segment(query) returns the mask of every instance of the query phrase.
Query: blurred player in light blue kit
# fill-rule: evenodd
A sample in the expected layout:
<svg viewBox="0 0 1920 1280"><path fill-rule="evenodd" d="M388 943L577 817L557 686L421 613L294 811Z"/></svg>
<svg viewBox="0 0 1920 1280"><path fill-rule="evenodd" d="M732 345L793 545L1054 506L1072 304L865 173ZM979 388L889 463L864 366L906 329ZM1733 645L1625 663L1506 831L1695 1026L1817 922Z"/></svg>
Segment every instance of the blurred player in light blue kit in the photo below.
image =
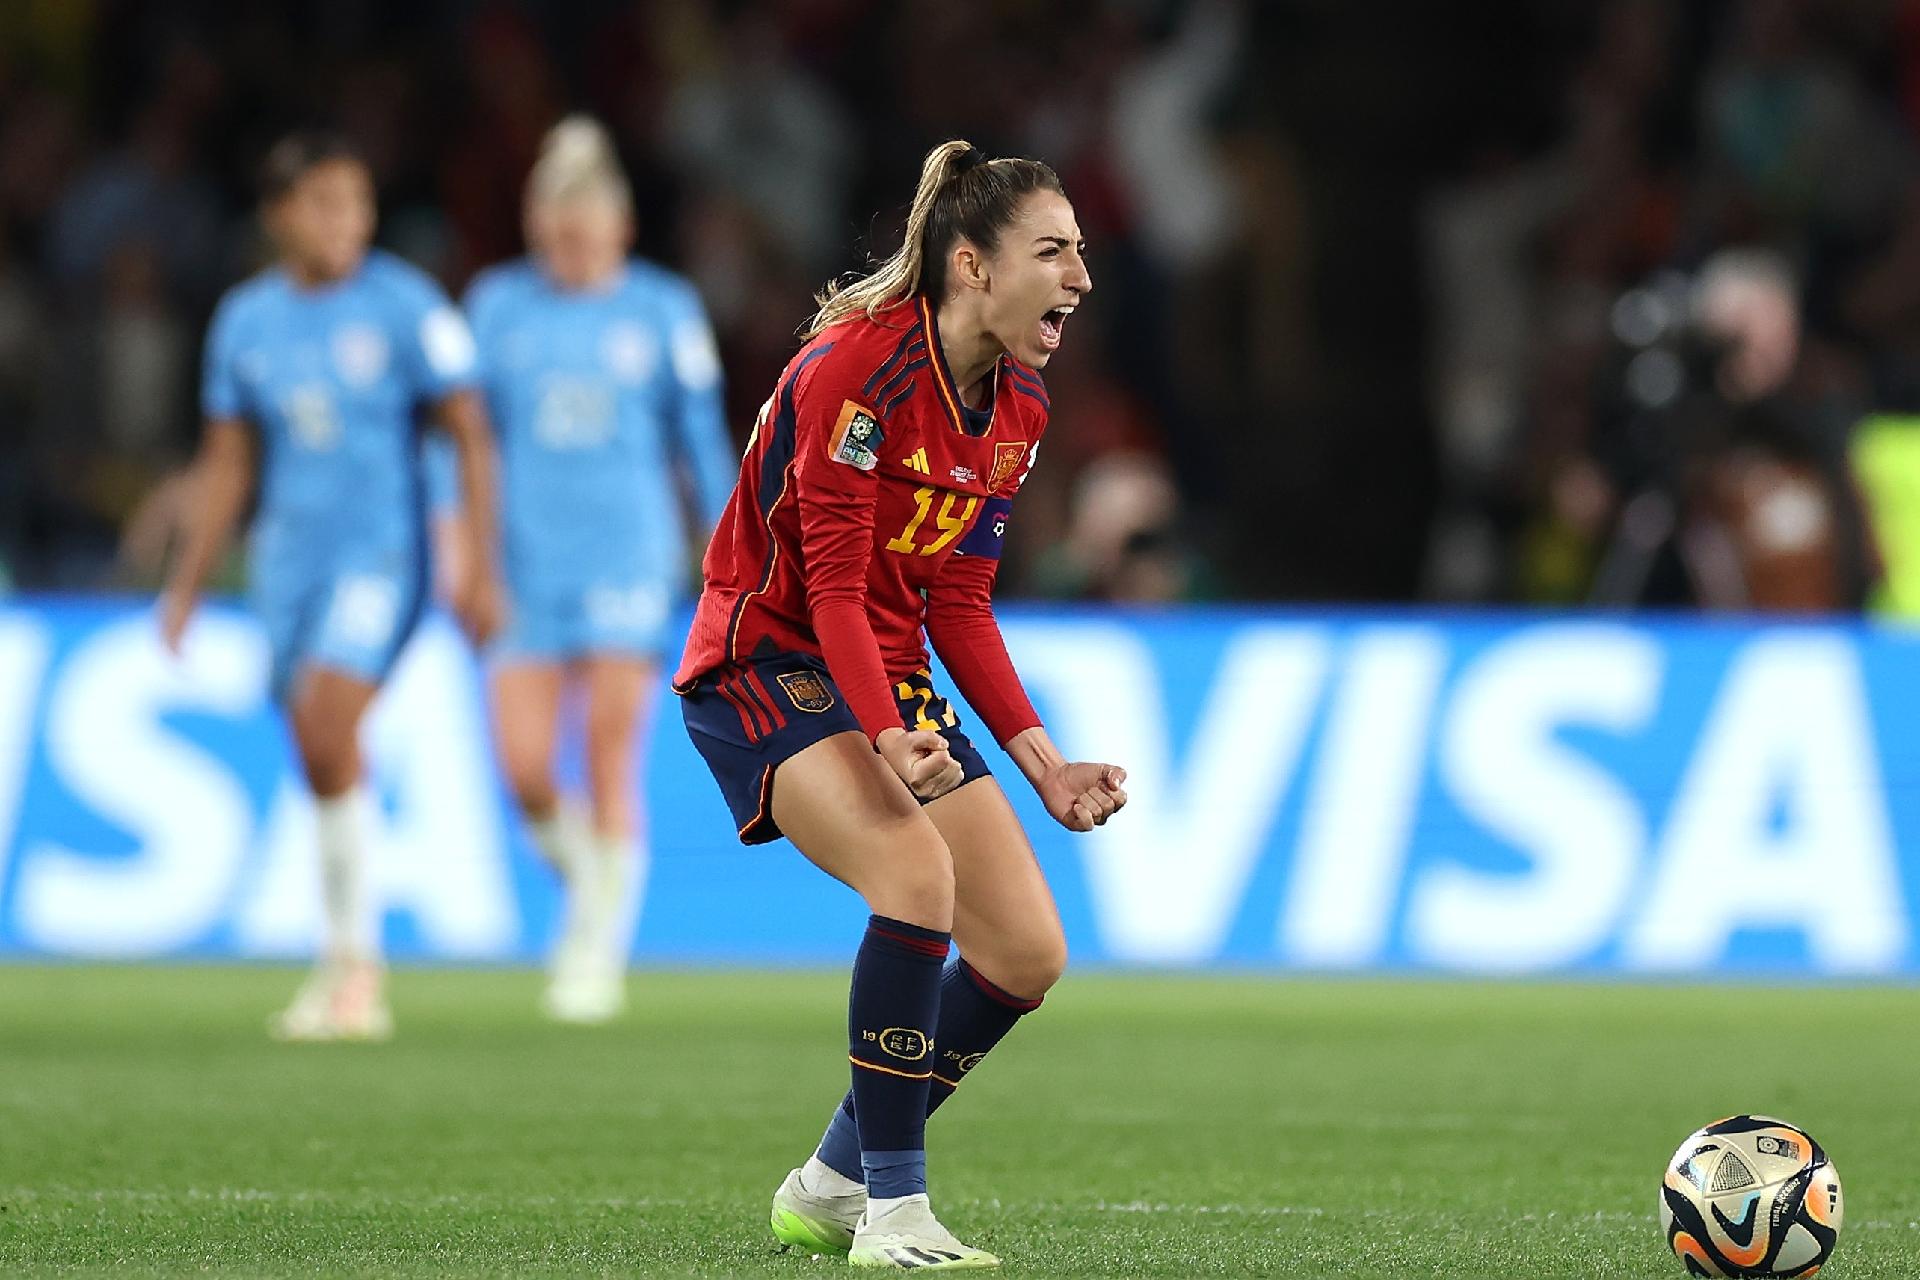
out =
<svg viewBox="0 0 1920 1280"><path fill-rule="evenodd" d="M551 130L527 184L526 227L531 256L490 269L475 280L466 302L481 354L488 406L500 433L508 621L496 648L492 684L503 767L538 847L564 879L566 917L543 1003L552 1017L591 1023L614 1016L624 1004L624 971L645 878L644 821L636 801L635 737L649 710L661 652L681 639L667 634L672 604L687 586L692 555L681 493L690 496L702 545L728 500L737 466L722 414L719 364L707 319L692 285L659 267L627 258L633 231L630 190L605 131L589 118L571 117ZM570 689L584 695L588 806L558 795L553 763L562 703Z"/></svg>
<svg viewBox="0 0 1920 1280"><path fill-rule="evenodd" d="M419 441L423 422L443 428L455 449L472 539L451 592L454 611L477 644L498 626L503 605L492 546L493 453L480 396L473 339L463 318L429 276L387 254L369 250L377 215L370 170L345 141L325 135L294 135L269 152L262 174L262 212L279 254L277 264L228 291L216 311L207 341L202 399L206 425L195 474L197 500L160 606L163 640L177 652L206 578L257 487L250 559L251 596L270 639L272 693L288 712L303 770L315 798L325 929L324 948L315 971L271 1029L286 1039L382 1038L392 1030L379 961L378 915L365 886L369 815L358 742L359 723L422 613L428 581L425 472Z"/></svg>

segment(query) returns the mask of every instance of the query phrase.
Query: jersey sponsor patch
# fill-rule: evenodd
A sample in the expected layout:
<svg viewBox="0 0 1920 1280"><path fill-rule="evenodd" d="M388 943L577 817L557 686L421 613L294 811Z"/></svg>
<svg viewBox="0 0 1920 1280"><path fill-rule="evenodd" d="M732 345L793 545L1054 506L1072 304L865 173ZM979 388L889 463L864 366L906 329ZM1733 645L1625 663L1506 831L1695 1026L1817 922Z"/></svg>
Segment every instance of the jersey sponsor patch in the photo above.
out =
<svg viewBox="0 0 1920 1280"><path fill-rule="evenodd" d="M848 399L844 404L829 442L829 458L863 471L872 471L878 463L878 450L883 440L883 433L876 415L870 410Z"/></svg>
<svg viewBox="0 0 1920 1280"><path fill-rule="evenodd" d="M834 695L817 673L810 671L800 671L779 674L775 677L792 704L800 711L817 714L829 710L835 703Z"/></svg>
<svg viewBox="0 0 1920 1280"><path fill-rule="evenodd" d="M1012 498L987 498L977 521L955 548L957 554L997 560L1001 557L1007 523L1010 517Z"/></svg>
<svg viewBox="0 0 1920 1280"><path fill-rule="evenodd" d="M996 491L1019 471L1027 451L1027 444L1023 441L995 443L993 465L986 487L989 493Z"/></svg>

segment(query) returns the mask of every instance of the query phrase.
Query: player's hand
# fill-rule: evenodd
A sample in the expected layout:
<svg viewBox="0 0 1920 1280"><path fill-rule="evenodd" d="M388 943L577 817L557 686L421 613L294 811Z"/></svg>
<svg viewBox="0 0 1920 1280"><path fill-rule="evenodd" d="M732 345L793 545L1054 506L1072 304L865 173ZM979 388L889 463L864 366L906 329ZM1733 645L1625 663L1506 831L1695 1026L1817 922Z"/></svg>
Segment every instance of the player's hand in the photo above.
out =
<svg viewBox="0 0 1920 1280"><path fill-rule="evenodd" d="M1037 790L1049 814L1070 830L1085 833L1103 824L1126 804L1128 797L1123 785L1127 775L1124 769L1115 765L1086 762L1070 762L1055 766L1041 778Z"/></svg>
<svg viewBox="0 0 1920 1280"><path fill-rule="evenodd" d="M185 632L191 620L197 602L192 592L170 587L163 592L159 604L159 627L161 641L168 653L176 657L180 655Z"/></svg>
<svg viewBox="0 0 1920 1280"><path fill-rule="evenodd" d="M451 607L463 630L475 647L482 647L499 631L505 620L506 602L504 589L497 575L477 566L471 566L454 592Z"/></svg>
<svg viewBox="0 0 1920 1280"><path fill-rule="evenodd" d="M954 789L963 779L963 768L948 751L946 740L935 731L891 729L881 731L875 745L889 765L917 797L924 800L934 799Z"/></svg>

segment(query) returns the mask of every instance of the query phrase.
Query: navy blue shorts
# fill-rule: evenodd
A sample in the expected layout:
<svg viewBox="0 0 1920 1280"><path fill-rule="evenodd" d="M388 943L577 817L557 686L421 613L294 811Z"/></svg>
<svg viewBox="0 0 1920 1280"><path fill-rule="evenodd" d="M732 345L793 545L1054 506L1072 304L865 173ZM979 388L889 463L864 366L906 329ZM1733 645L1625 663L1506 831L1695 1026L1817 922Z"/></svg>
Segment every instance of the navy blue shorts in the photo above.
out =
<svg viewBox="0 0 1920 1280"><path fill-rule="evenodd" d="M806 654L782 653L705 673L680 694L684 719L693 742L711 770L734 817L740 840L749 845L769 842L782 836L771 813L773 774L783 761L829 735L862 729L821 659ZM929 671L922 670L896 683L894 690L903 728L935 730L945 738L950 754L963 767L962 785L990 774L985 760L960 727L959 715L933 688Z"/></svg>

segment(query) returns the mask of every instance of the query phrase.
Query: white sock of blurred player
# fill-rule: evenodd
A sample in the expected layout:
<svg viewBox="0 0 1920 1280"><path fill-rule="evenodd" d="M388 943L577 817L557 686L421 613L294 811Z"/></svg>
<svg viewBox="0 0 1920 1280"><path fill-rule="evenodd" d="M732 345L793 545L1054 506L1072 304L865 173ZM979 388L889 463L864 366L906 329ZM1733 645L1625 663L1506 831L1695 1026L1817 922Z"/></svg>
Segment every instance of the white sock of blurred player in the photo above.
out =
<svg viewBox="0 0 1920 1280"><path fill-rule="evenodd" d="M560 1020L590 1023L604 1021L618 1014L625 1004L625 971L644 888L646 862L644 849L637 839L588 832L582 817L578 847L560 865L565 880L566 914L562 936L555 950L545 1002L548 1014Z"/></svg>
<svg viewBox="0 0 1920 1280"><path fill-rule="evenodd" d="M583 886L583 931L588 951L618 970L623 972L644 896L647 864L645 851L640 841L627 836L595 836L589 878Z"/></svg>
<svg viewBox="0 0 1920 1280"><path fill-rule="evenodd" d="M377 960L378 947L367 888L365 849L370 807L364 786L356 786L336 797L315 799L316 833L320 856L327 955L344 963Z"/></svg>
<svg viewBox="0 0 1920 1280"><path fill-rule="evenodd" d="M529 820L528 829L537 850L569 886L589 861L593 834L586 814L575 801L564 797L555 806L551 814L544 818Z"/></svg>
<svg viewBox="0 0 1920 1280"><path fill-rule="evenodd" d="M371 822L370 801L364 786L359 784L337 797L316 798L315 813L324 928L323 957L290 1006L271 1022L274 1035L289 1040L382 1039L391 1033L391 1017L382 991L377 920L367 887L366 852Z"/></svg>

